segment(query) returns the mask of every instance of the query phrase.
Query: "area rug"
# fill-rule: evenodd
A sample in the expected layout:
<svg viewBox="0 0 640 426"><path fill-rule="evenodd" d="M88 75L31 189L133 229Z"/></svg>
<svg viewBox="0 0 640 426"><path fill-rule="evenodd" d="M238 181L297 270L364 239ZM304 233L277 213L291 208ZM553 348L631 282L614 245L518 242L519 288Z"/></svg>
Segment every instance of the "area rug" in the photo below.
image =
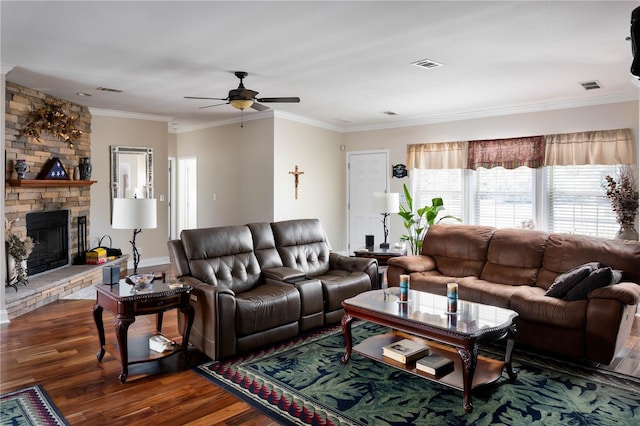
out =
<svg viewBox="0 0 640 426"><path fill-rule="evenodd" d="M33 426L48 426L69 425L53 404L43 388L39 384L31 387L0 395L0 425Z"/></svg>
<svg viewBox="0 0 640 426"><path fill-rule="evenodd" d="M345 366L339 362L344 352L344 341L340 327L335 327L242 357L220 362L208 362L196 367L195 371L242 399L282 424L345 425L479 425L501 424L516 425L640 425L640 379L515 352L513 365L519 376L514 383L509 382L506 373L496 383L473 390L474 411L466 414L462 406L462 392L415 376L355 354ZM354 345L369 336L387 331L383 327L367 322L357 322L353 327Z"/></svg>

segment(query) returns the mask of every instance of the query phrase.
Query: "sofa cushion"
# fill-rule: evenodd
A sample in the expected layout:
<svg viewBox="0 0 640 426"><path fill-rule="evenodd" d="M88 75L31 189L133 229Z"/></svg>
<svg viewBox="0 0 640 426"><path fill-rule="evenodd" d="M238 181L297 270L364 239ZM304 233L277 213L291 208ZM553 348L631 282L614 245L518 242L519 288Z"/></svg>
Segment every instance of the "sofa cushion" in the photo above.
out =
<svg viewBox="0 0 640 426"><path fill-rule="evenodd" d="M548 327L556 327L564 329L583 329L586 322L587 300L582 300L569 302L564 300L545 296L545 290L537 287L526 287L520 286L511 296L510 304L509 308L516 311L524 319L536 323L543 324Z"/></svg>
<svg viewBox="0 0 640 426"><path fill-rule="evenodd" d="M463 300L467 300L479 303L505 308L509 308L512 295L518 290L519 286L513 286L496 283L494 283L473 277L466 277L458 280L459 290L459 298Z"/></svg>
<svg viewBox="0 0 640 426"><path fill-rule="evenodd" d="M253 249L253 243L251 233L247 226L230 226L224 227L184 230L181 234L181 238L192 276L205 283L230 289L237 293L248 291L260 283L261 277L261 270Z"/></svg>
<svg viewBox="0 0 640 426"><path fill-rule="evenodd" d="M535 285L538 271L541 266L548 236L546 232L516 228L505 228L496 230L489 244L487 254L487 261L479 278L487 281L510 285Z"/></svg>
<svg viewBox="0 0 640 426"><path fill-rule="evenodd" d="M363 272L351 272L340 270L332 270L327 274L314 277L322 282L324 301L324 312L331 312L342 308L342 302L346 299L371 289L370 279L368 275Z"/></svg>
<svg viewBox="0 0 640 426"><path fill-rule="evenodd" d="M296 288L292 285L274 284L265 283L252 290L236 295L236 331L238 336L245 336L291 323L297 322L301 314L300 296Z"/></svg>
<svg viewBox="0 0 640 426"><path fill-rule="evenodd" d="M550 234L544 256L543 265L538 275L537 286L548 289L558 275L582 264L595 261L623 272L623 281L640 282L640 241L615 240L571 234Z"/></svg>
<svg viewBox="0 0 640 426"><path fill-rule="evenodd" d="M425 236L421 254L434 257L439 271L444 275L455 277L463 277L471 275L479 278L487 258L487 250L492 237L496 229L490 226L468 225L434 225L429 227Z"/></svg>
<svg viewBox="0 0 640 426"><path fill-rule="evenodd" d="M620 271L615 271L608 267L602 267L592 271L588 276L573 286L564 297L564 300L569 301L573 301L587 298L588 294L595 289L620 282L622 275Z"/></svg>
<svg viewBox="0 0 640 426"><path fill-rule="evenodd" d="M564 273L559 275L545 293L546 296L560 298L564 298L571 289L577 284L589 276L589 274L599 267L599 262L591 262L586 264L580 265Z"/></svg>
<svg viewBox="0 0 640 426"><path fill-rule="evenodd" d="M254 251L261 268L261 270L280 267L282 266L282 261L278 252L275 246L275 241L271 226L269 223L263 222L261 223L252 223L247 225L251 232L253 240Z"/></svg>
<svg viewBox="0 0 640 426"><path fill-rule="evenodd" d="M329 270L329 264L330 248L323 227L318 219L301 219L287 221L275 222L271 224L276 245L282 261L283 266L300 270L309 276L316 277L325 273Z"/></svg>

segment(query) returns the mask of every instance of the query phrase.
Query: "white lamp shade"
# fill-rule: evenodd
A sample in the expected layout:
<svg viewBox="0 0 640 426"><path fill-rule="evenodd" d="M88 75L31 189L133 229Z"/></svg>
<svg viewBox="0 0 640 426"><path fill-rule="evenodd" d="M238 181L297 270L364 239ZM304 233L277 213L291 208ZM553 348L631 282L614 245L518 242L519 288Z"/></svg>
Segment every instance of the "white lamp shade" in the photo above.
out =
<svg viewBox="0 0 640 426"><path fill-rule="evenodd" d="M115 229L152 229L157 227L157 204L156 199L132 198L113 198L113 205L112 227Z"/></svg>
<svg viewBox="0 0 640 426"><path fill-rule="evenodd" d="M399 193L393 193L375 192L373 195L373 206L374 212L381 213L399 213Z"/></svg>

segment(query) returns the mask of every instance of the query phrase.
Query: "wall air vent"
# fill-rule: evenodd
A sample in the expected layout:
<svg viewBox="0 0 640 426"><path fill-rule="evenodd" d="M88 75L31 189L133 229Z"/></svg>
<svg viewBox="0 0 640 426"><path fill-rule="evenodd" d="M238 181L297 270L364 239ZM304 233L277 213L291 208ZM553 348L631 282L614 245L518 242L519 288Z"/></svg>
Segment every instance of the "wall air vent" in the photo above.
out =
<svg viewBox="0 0 640 426"><path fill-rule="evenodd" d="M412 65L422 68L429 69L431 69L443 66L442 64L428 59L424 59L412 63Z"/></svg>
<svg viewBox="0 0 640 426"><path fill-rule="evenodd" d="M598 89L602 87L598 81L594 80L592 81L587 81L578 83L586 90L589 90Z"/></svg>
<svg viewBox="0 0 640 426"><path fill-rule="evenodd" d="M97 87L96 90L104 92L121 93L123 92L123 90L110 88L104 87Z"/></svg>

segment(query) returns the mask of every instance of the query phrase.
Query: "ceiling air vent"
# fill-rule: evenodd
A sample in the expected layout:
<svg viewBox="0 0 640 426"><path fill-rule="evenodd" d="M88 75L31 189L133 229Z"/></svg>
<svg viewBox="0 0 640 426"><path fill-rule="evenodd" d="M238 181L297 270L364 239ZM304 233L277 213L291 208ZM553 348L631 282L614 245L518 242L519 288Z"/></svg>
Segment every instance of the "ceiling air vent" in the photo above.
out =
<svg viewBox="0 0 640 426"><path fill-rule="evenodd" d="M106 92L118 93L122 93L123 91L124 90L110 88L104 87L97 87L96 90Z"/></svg>
<svg viewBox="0 0 640 426"><path fill-rule="evenodd" d="M585 90L589 90L598 89L602 87L598 81L594 80L592 81L581 82L579 83Z"/></svg>
<svg viewBox="0 0 640 426"><path fill-rule="evenodd" d="M391 111L384 111L383 113L387 115L392 116L399 115L395 112Z"/></svg>
<svg viewBox="0 0 640 426"><path fill-rule="evenodd" d="M437 68L442 66L442 64L431 60L425 59L424 59L412 63L412 65L422 68L429 69Z"/></svg>

